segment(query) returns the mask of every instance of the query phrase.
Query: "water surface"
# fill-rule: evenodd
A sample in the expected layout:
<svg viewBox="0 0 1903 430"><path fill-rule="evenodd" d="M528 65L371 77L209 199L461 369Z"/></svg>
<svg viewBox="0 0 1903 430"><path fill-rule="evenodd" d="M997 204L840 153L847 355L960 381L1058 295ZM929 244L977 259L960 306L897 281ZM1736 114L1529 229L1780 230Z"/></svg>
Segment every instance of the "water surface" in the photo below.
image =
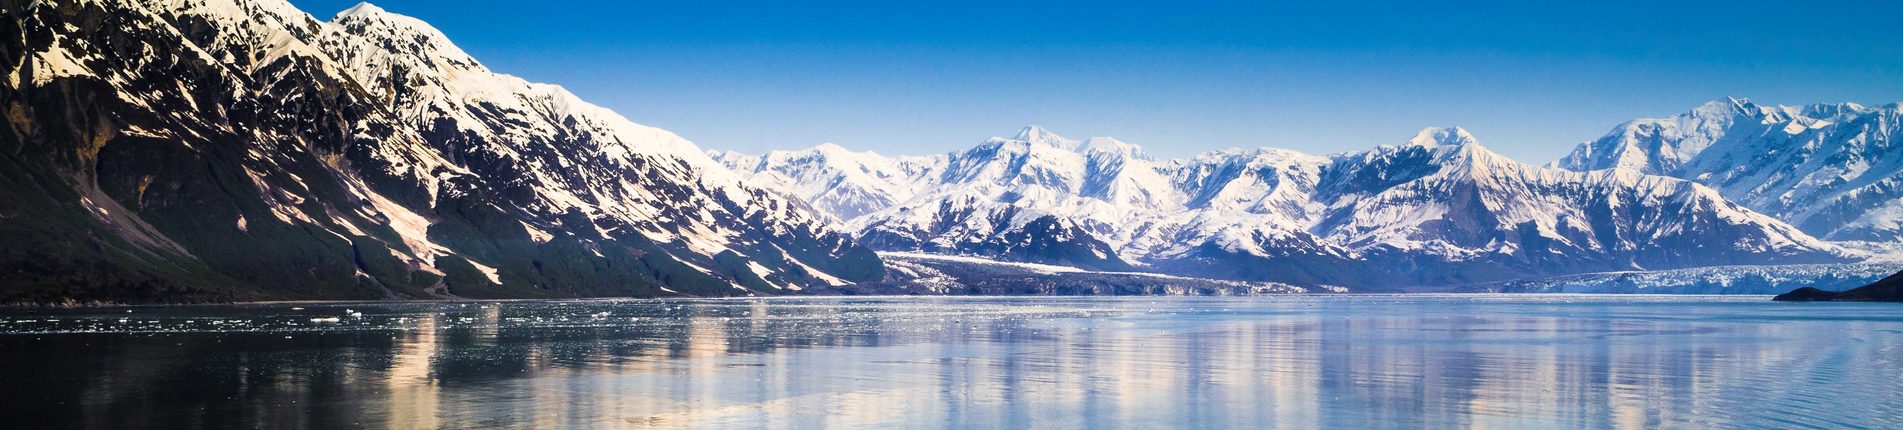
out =
<svg viewBox="0 0 1903 430"><path fill-rule="evenodd" d="M905 427L1440 428L1903 427L1903 306L1880 304L1788 304L1752 297L1509 295L1362 296L1348 295L1223 298L793 298L717 300L255 305L0 311L0 426L15 428L243 427L288 428L570 427L574 428L667 427L774 428Z"/></svg>

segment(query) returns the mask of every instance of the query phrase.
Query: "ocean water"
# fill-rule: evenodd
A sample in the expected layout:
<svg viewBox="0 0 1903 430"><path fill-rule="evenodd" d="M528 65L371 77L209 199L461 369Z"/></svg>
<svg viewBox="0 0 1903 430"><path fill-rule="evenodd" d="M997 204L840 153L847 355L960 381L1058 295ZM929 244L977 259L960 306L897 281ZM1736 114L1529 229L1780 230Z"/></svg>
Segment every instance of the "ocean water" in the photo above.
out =
<svg viewBox="0 0 1903 430"><path fill-rule="evenodd" d="M249 428L438 428L499 427L580 428L1452 428L1903 428L1903 304L1774 304L1765 297L1521 295L1301 295L1225 298L886 297L432 303L318 303L0 311L0 428L244 427Z"/></svg>

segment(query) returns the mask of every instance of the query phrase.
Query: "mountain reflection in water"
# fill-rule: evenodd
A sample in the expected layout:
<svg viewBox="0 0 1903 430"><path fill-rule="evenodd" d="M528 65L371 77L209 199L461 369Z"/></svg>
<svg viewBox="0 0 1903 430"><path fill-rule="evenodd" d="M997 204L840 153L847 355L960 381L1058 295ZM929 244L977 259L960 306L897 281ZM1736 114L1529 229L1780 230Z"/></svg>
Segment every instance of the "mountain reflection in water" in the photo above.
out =
<svg viewBox="0 0 1903 430"><path fill-rule="evenodd" d="M1890 304L1771 304L1762 297L1459 296L1286 296L1239 298L819 298L656 301L536 301L475 303L297 304L0 311L0 422L12 428L241 427L289 428L620 427L1217 427L1344 428L1395 427L1903 427L1903 314Z"/></svg>

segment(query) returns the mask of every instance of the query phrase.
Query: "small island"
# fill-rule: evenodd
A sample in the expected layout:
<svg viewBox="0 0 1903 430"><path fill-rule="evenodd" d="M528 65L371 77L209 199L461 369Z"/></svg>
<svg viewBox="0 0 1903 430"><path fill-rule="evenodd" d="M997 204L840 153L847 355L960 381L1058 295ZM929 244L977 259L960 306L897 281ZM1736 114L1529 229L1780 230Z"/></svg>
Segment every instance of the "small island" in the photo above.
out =
<svg viewBox="0 0 1903 430"><path fill-rule="evenodd" d="M1899 272L1868 285L1845 291L1839 292L1827 291L1809 287L1802 288L1774 297L1772 301L1810 302L1825 301L1899 302L1903 302L1903 272Z"/></svg>

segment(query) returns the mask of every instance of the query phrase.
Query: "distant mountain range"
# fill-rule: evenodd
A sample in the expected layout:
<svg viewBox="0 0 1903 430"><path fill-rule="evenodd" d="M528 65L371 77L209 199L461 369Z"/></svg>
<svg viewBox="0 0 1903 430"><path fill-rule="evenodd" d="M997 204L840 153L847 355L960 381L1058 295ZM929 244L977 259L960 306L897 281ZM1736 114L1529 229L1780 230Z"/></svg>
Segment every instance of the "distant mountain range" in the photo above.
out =
<svg viewBox="0 0 1903 430"><path fill-rule="evenodd" d="M756 156L704 150L672 133L636 123L554 86L493 72L424 22L362 3L323 22L281 0L0 0L0 111L0 302L176 302L229 300L764 295L809 292L1110 294L1362 291L1511 282L1576 274L1769 265L1811 268L1866 260L1903 240L1903 149L1896 148L1898 105L1766 107L1735 99L1714 102L1677 117L1629 122L1543 169L1489 151L1460 128L1430 128L1395 146L1324 156L1274 149L1218 151L1180 160L1157 160L1135 145L1107 137L1071 140L1035 126L947 154L890 157L828 145ZM1071 268L1049 273L1004 261Z"/></svg>
<svg viewBox="0 0 1903 430"><path fill-rule="evenodd" d="M1067 139L1033 125L1008 138L991 138L970 149L937 156L893 157L854 152L832 145L755 157L717 152L714 156L760 183L809 201L859 234L862 243L880 250L944 253L1109 270L1142 270L1219 278L1368 288L1477 283L1593 272L1676 269L1709 266L1848 262L1861 259L1861 253L1820 239L1776 217L1756 211L1699 182L1630 168L1544 168L1518 163L1488 150L1460 128L1428 128L1401 144L1323 157L1276 149L1218 151L1182 160L1155 161L1135 145L1109 138Z"/></svg>

